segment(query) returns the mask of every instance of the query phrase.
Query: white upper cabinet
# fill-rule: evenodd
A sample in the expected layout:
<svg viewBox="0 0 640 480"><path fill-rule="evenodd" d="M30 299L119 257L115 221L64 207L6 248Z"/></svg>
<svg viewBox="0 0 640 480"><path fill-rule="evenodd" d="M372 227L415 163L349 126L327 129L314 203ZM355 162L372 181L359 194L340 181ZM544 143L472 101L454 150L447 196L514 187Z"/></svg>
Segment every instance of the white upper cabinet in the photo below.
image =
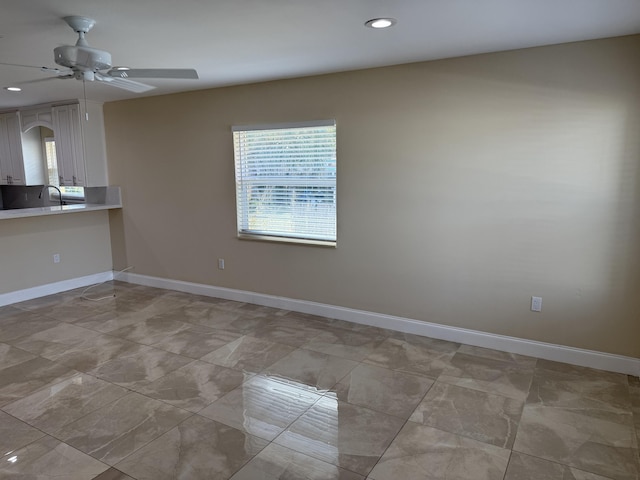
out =
<svg viewBox="0 0 640 480"><path fill-rule="evenodd" d="M52 111L50 107L42 107L38 108L35 108L20 110L20 115L22 132L24 133L35 127L46 127L53 130L52 115Z"/></svg>
<svg viewBox="0 0 640 480"><path fill-rule="evenodd" d="M18 112L0 113L0 185L41 185L49 182L47 170L47 161L44 134L55 141L55 158L59 177L57 182L61 186L108 186L108 180L102 103L85 101L81 104L46 105L23 108Z"/></svg>
<svg viewBox="0 0 640 480"><path fill-rule="evenodd" d="M82 134L79 105L73 104L71 105L55 106L51 108L52 116L52 123L55 136L56 155L58 166L59 182L60 186L87 186L86 180L85 165L83 147L83 138Z"/></svg>
<svg viewBox="0 0 640 480"><path fill-rule="evenodd" d="M0 184L5 185L25 185L25 174L23 158L21 133L19 115L16 111L11 113L0 114Z"/></svg>

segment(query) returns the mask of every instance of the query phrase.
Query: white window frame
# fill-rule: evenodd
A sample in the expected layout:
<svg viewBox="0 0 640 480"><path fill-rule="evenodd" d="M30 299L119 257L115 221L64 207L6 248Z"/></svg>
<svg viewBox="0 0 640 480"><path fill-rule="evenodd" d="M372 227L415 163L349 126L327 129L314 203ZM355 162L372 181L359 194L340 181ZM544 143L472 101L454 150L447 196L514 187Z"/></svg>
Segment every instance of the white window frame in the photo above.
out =
<svg viewBox="0 0 640 480"><path fill-rule="evenodd" d="M63 199L59 199L54 189L49 189L49 198L53 201L59 201L61 200L70 203L84 203L85 198L84 187L78 187L60 186L57 165L55 142L55 137L47 136L42 139L43 156L46 185L47 184L59 187ZM52 179L49 173L49 163L52 162L55 166L55 174ZM52 147L47 148L47 144L53 144Z"/></svg>
<svg viewBox="0 0 640 480"><path fill-rule="evenodd" d="M336 163L336 120L320 120L305 122L232 126L234 150L236 189L237 227L238 238L244 239L306 244L335 247L337 243L337 192ZM251 173L264 160L264 170L273 169L273 156L265 155L264 159L246 153L247 146L251 144L251 132L265 133L270 131L283 130L283 138L297 129L308 130L312 134L314 129L321 139L330 144L326 158L317 155L313 157L313 174L291 176L288 170L285 176L276 173L271 177L263 172L259 176ZM285 188L288 192L279 198L276 194L267 194L271 204L265 202L262 223L251 206L256 202L251 200L252 190L259 185L263 193L269 185L274 188ZM320 188L322 193L309 205L302 200L297 200L292 192L296 187L307 188L315 187ZM275 216L274 199L284 199L282 211L297 226L289 224L285 227L275 219L270 224L268 218L272 212ZM286 156L282 156L283 164L295 167L295 160ZM306 145L292 142L293 147L304 151ZM325 133L317 133L317 127L331 127ZM319 167L322 173L316 173ZM329 139L321 137L328 135Z"/></svg>

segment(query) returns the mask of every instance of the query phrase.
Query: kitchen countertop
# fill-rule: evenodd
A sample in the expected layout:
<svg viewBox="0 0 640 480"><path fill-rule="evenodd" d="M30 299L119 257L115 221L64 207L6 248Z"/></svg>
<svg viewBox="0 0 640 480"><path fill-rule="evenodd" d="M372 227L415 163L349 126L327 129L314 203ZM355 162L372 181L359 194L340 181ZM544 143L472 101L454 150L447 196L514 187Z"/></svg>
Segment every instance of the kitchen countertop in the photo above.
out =
<svg viewBox="0 0 640 480"><path fill-rule="evenodd" d="M113 209L117 209L122 208L122 204L75 204L59 206L54 206L0 210L0 220L12 219L29 217L76 213L89 211L93 211Z"/></svg>

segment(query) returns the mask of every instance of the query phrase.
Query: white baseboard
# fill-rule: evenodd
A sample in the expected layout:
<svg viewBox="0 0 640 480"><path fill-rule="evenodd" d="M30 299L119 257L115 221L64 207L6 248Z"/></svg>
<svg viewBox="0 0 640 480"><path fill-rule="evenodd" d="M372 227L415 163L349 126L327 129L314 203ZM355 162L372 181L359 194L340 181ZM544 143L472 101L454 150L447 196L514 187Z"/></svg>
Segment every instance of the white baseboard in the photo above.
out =
<svg viewBox="0 0 640 480"><path fill-rule="evenodd" d="M115 274L111 271L107 271L90 275L47 284L7 293L0 294L0 307L11 304L33 299L74 289L113 280Z"/></svg>
<svg viewBox="0 0 640 480"><path fill-rule="evenodd" d="M566 363L636 376L640 376L640 358L636 358L512 337L465 329L400 317L313 302L207 285L136 274L126 272L118 275L118 280L136 284L249 303L321 316L449 341L487 348Z"/></svg>

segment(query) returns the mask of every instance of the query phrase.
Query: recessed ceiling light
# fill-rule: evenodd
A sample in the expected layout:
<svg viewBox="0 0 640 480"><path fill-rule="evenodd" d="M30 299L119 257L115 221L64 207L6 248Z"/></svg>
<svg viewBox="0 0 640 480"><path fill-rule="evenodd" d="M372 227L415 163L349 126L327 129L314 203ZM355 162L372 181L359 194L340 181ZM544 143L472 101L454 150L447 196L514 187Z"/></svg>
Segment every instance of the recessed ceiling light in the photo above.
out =
<svg viewBox="0 0 640 480"><path fill-rule="evenodd" d="M130 70L130 67L122 66L116 66L118 67L114 67L113 70L120 71L126 71Z"/></svg>
<svg viewBox="0 0 640 480"><path fill-rule="evenodd" d="M12 92L20 92L22 89L19 87L5 87L4 86L5 90Z"/></svg>
<svg viewBox="0 0 640 480"><path fill-rule="evenodd" d="M372 28L378 29L382 29L390 27L396 24L397 20L393 18L374 18L365 22L365 26Z"/></svg>

